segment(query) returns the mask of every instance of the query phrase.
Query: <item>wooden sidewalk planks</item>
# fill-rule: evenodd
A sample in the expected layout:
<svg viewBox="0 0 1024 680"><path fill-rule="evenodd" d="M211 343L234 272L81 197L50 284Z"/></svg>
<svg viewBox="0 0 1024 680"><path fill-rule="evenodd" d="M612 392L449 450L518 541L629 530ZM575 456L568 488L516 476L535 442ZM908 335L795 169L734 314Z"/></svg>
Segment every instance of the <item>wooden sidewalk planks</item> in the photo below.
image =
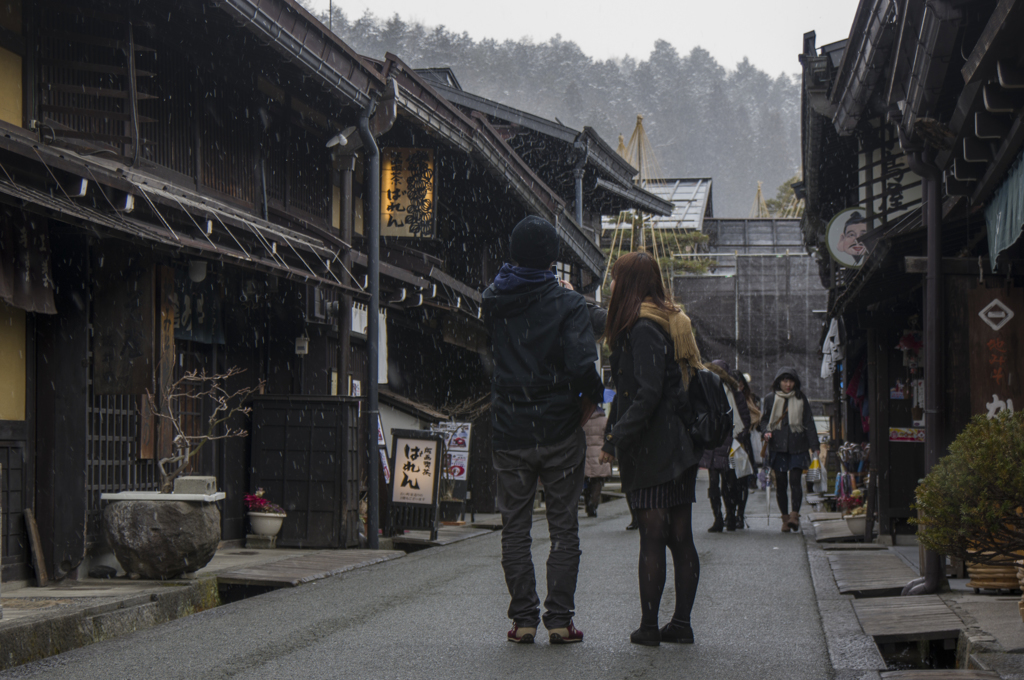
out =
<svg viewBox="0 0 1024 680"><path fill-rule="evenodd" d="M887 551L850 551L846 552L829 552L828 557L839 592L854 594L860 597L892 595L899 595L906 583L920 576L896 555Z"/></svg>
<svg viewBox="0 0 1024 680"><path fill-rule="evenodd" d="M957 638L964 624L936 594L919 596L874 598L854 600L852 604L863 629L866 634L873 637L878 644L922 640Z"/></svg>
<svg viewBox="0 0 1024 680"><path fill-rule="evenodd" d="M243 567L216 574L221 584L236 585L280 587L292 587L332 576L361 567L405 556L404 551L344 550L338 550L313 553L250 567Z"/></svg>
<svg viewBox="0 0 1024 680"><path fill-rule="evenodd" d="M409 545L443 546L492 532L490 528L479 528L469 525L467 526L443 526L439 528L437 539L433 541L429 540L429 531L408 531L404 534L393 536L394 545L404 544Z"/></svg>
<svg viewBox="0 0 1024 680"><path fill-rule="evenodd" d="M995 671L951 669L924 669L920 670L906 670L886 672L882 672L880 677L884 680L999 680L1001 676Z"/></svg>

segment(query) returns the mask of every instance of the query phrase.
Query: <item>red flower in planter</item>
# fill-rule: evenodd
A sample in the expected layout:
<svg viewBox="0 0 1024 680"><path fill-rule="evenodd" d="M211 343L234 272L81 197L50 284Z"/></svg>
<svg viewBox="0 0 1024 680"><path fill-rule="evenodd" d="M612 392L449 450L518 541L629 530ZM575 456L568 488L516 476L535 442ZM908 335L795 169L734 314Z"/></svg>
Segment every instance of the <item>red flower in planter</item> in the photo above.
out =
<svg viewBox="0 0 1024 680"><path fill-rule="evenodd" d="M263 488L258 488L255 494L245 494L244 501L247 511L252 512L283 515L288 514L281 506L271 502L264 497L265 492Z"/></svg>

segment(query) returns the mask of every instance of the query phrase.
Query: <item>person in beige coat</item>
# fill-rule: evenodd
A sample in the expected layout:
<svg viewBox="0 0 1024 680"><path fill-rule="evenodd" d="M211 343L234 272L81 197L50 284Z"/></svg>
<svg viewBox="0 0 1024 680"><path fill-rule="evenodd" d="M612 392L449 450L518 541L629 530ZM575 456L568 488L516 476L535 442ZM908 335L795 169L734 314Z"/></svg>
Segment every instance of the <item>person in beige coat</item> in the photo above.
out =
<svg viewBox="0 0 1024 680"><path fill-rule="evenodd" d="M611 463L599 463L599 458L604 439L604 434L607 418L604 410L598 406L584 426L587 445L585 470L586 486L585 497L587 517L597 517L597 508L601 500L601 493L605 478L611 477Z"/></svg>

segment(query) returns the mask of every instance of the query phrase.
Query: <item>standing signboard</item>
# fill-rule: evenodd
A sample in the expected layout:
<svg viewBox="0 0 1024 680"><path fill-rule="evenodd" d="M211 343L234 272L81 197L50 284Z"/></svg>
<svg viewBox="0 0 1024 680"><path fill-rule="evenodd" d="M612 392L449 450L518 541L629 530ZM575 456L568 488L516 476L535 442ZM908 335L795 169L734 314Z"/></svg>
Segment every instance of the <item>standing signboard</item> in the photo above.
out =
<svg viewBox="0 0 1024 680"><path fill-rule="evenodd" d="M468 485L468 478L470 443L472 427L470 422L441 422L434 428L445 436L446 453L445 460L445 479L453 482L451 497L465 502Z"/></svg>
<svg viewBox="0 0 1024 680"><path fill-rule="evenodd" d="M390 499L391 526L395 529L430 530L430 540L436 540L438 524L438 494L442 463L444 459L444 434L436 432L411 430L392 430L393 439L394 467L392 477Z"/></svg>
<svg viewBox="0 0 1024 680"><path fill-rule="evenodd" d="M983 414L991 419L1004 410L1014 412L1014 404L1019 409L1024 402L1024 394L1021 389L1024 366L1024 358L1020 349L1024 334L1024 288L986 288L980 286L969 292L968 305L971 414Z"/></svg>

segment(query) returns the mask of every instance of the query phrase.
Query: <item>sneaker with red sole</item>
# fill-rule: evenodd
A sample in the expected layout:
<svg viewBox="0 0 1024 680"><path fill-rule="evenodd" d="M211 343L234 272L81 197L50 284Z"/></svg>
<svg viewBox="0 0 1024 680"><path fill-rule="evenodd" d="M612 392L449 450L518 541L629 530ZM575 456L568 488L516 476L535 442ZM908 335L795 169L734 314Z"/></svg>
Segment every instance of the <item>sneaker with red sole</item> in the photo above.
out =
<svg viewBox="0 0 1024 680"><path fill-rule="evenodd" d="M565 644L583 642L583 632L576 628L571 619L565 627L549 629L549 642L552 644Z"/></svg>
<svg viewBox="0 0 1024 680"><path fill-rule="evenodd" d="M514 623L512 629L508 632L507 637L508 641L518 643L533 643L536 635L536 627L529 627L521 626L517 623Z"/></svg>

